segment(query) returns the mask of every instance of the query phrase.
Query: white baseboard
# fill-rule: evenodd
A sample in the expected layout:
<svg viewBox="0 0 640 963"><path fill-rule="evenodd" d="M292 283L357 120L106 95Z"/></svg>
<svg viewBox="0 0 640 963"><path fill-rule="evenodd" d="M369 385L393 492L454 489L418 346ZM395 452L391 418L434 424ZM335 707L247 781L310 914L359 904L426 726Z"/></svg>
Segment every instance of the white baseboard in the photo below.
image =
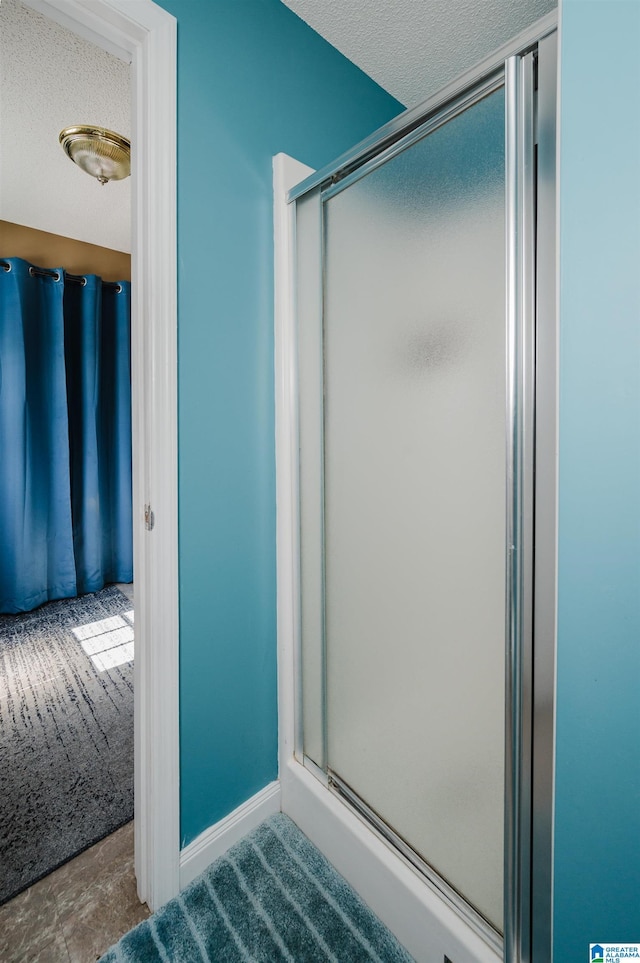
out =
<svg viewBox="0 0 640 963"><path fill-rule="evenodd" d="M441 963L445 956L456 963L501 963L503 957L492 948L400 857L348 807L294 759L281 771L282 809L299 827L348 881L418 963Z"/></svg>
<svg viewBox="0 0 640 963"><path fill-rule="evenodd" d="M180 889L183 889L206 869L214 860L221 856L232 846L270 816L280 811L281 794L279 781L274 781L220 821L207 829L180 852Z"/></svg>

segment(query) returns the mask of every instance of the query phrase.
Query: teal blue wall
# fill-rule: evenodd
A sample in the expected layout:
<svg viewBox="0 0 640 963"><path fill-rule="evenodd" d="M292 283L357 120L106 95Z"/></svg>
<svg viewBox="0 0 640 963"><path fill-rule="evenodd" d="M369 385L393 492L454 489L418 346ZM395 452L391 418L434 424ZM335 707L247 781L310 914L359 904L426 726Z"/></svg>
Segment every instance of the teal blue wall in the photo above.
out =
<svg viewBox="0 0 640 963"><path fill-rule="evenodd" d="M160 0L178 20L178 228L179 497L181 836L183 846L277 776L275 518L273 323L272 154L284 151L317 169L401 111L401 107L277 0Z"/></svg>
<svg viewBox="0 0 640 963"><path fill-rule="evenodd" d="M587 963L589 941L640 941L640 2L633 0L563 0L561 40L560 415L559 590L555 855L555 963Z"/></svg>

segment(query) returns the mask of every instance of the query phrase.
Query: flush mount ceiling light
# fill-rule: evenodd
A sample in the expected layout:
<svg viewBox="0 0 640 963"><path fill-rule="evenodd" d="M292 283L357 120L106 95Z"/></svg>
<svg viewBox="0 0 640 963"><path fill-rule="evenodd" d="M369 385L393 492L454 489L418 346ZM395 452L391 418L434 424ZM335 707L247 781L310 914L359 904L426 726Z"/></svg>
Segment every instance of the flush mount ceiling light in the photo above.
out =
<svg viewBox="0 0 640 963"><path fill-rule="evenodd" d="M112 180L120 180L130 175L130 141L123 136L105 128L90 126L71 126L62 130L59 135L59 141L66 153L80 168L94 177L103 185Z"/></svg>

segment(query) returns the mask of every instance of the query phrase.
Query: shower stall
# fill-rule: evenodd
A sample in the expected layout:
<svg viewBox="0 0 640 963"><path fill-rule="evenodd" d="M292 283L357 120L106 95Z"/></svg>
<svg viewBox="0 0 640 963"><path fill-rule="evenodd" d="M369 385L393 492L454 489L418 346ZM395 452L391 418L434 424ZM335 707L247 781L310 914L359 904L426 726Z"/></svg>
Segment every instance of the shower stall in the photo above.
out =
<svg viewBox="0 0 640 963"><path fill-rule="evenodd" d="M292 458L293 644L295 705L292 756L391 849L495 951L509 961L550 959L551 808L555 583L555 201L556 33L551 16L427 103L402 115L327 169L312 175L290 191L293 288L290 379L295 446Z"/></svg>

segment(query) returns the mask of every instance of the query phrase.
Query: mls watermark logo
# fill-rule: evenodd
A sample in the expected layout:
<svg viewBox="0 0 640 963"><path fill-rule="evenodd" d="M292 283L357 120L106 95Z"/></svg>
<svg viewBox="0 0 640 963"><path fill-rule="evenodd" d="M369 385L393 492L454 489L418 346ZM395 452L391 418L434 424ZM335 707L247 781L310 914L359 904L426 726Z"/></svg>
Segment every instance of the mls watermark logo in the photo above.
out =
<svg viewBox="0 0 640 963"><path fill-rule="evenodd" d="M619 944L607 943L601 944L592 942L589 946L589 963L619 963L623 961L636 959L640 961L640 943L631 943Z"/></svg>

